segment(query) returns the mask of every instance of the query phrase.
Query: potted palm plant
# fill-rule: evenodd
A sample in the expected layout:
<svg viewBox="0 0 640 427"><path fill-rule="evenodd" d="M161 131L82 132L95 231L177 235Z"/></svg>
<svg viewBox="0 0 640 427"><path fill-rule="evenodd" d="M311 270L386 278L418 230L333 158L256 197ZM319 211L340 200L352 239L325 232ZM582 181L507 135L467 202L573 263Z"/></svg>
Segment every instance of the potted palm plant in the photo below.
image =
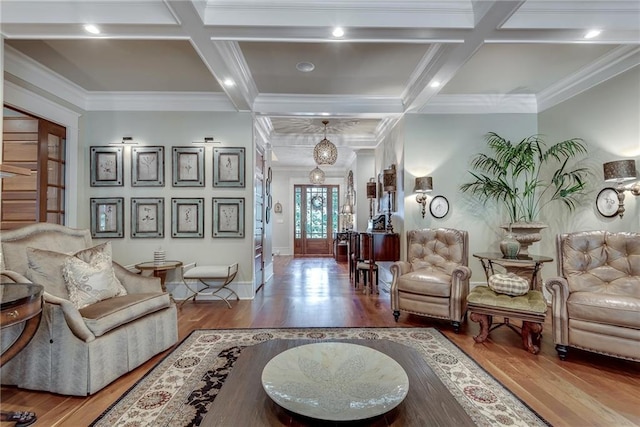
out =
<svg viewBox="0 0 640 427"><path fill-rule="evenodd" d="M479 153L472 160L470 173L474 180L461 185L460 189L477 197L484 203L491 200L501 203L509 214L509 224L502 226L506 229L510 225L513 232L520 235L519 229L525 228L525 235L515 238L521 242L521 253L526 253L528 245L540 239L539 231L547 226L538 221L541 210L550 203L561 201L571 212L577 206L580 195L584 194L585 180L590 173L588 169L583 167L568 167L568 161L579 155L588 153L583 141L580 137L558 142L548 147L539 135L529 136L514 144L494 132L489 132L485 137L490 154Z"/></svg>

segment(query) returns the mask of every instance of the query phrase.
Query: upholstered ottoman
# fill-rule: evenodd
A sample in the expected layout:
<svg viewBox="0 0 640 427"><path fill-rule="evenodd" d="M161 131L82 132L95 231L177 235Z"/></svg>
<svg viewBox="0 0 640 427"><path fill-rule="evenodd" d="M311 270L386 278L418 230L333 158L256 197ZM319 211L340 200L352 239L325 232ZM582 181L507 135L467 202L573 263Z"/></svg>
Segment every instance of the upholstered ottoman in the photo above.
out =
<svg viewBox="0 0 640 427"><path fill-rule="evenodd" d="M467 299L467 307L471 320L480 323L480 333L474 337L475 342L480 343L485 341L492 330L500 326L505 325L521 335L524 348L536 355L539 351L540 340L547 309L547 304L541 291L531 290L524 295L514 296L496 292L487 286L477 286L469 293ZM519 330L509 322L510 318L522 321L522 326ZM505 321L492 327L493 316L501 316Z"/></svg>

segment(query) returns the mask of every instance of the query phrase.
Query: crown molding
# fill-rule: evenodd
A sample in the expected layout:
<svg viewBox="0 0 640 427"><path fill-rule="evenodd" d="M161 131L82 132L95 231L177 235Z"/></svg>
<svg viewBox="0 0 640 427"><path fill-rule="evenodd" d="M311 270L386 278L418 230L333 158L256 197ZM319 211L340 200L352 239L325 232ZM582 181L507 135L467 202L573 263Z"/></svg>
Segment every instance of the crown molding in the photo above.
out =
<svg viewBox="0 0 640 427"><path fill-rule="evenodd" d="M225 95L205 92L87 92L86 111L206 111L229 112L237 112L237 110Z"/></svg>
<svg viewBox="0 0 640 427"><path fill-rule="evenodd" d="M537 94L538 104L538 112L541 112L573 97L583 92L640 64L640 46L622 46L613 50L577 72L544 89Z"/></svg>
<svg viewBox="0 0 640 427"><path fill-rule="evenodd" d="M86 104L87 92L79 86L70 81L46 67L11 47L5 44L4 47L4 71L28 83L44 90L70 103L75 106L86 110Z"/></svg>
<svg viewBox="0 0 640 427"><path fill-rule="evenodd" d="M260 0L208 0L203 15L205 24L215 26L220 25L263 26L267 25L315 27L333 27L336 23L336 16L340 16L340 25L346 28L381 26L392 28L415 27L441 27L445 21L448 27L469 28L473 26L474 16L470 1L464 0L447 0L425 2L424 0L390 0L365 3L359 0L323 0L322 2L309 0L284 0L277 2L268 2Z"/></svg>
<svg viewBox="0 0 640 427"><path fill-rule="evenodd" d="M288 94L284 95L278 94L260 94L255 100L253 109L256 114L269 115L314 116L330 115L336 117L342 116L368 118L381 118L390 115L400 115L404 112L402 102L399 98L385 97L355 96L325 95L306 95Z"/></svg>
<svg viewBox="0 0 640 427"><path fill-rule="evenodd" d="M425 105L416 112L426 114L497 114L520 113L537 113L537 101L535 95L513 95L491 94L463 95L456 95L440 94L431 98L428 104Z"/></svg>

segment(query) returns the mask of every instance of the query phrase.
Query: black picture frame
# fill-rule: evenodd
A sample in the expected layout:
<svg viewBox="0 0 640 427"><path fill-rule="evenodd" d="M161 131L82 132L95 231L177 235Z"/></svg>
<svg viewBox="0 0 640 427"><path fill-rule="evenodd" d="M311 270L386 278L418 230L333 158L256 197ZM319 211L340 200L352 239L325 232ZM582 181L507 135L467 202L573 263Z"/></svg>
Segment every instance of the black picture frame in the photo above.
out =
<svg viewBox="0 0 640 427"><path fill-rule="evenodd" d="M132 147L131 152L131 187L162 187L165 185L164 174L165 165L164 160L164 146L143 146L139 147Z"/></svg>
<svg viewBox="0 0 640 427"><path fill-rule="evenodd" d="M90 229L92 238L124 238L124 198L119 197L113 198L90 198Z"/></svg>
<svg viewBox="0 0 640 427"><path fill-rule="evenodd" d="M212 198L213 216L213 229L212 233L213 237L232 238L244 238L245 234L245 212L245 198Z"/></svg>
<svg viewBox="0 0 640 427"><path fill-rule="evenodd" d="M205 151L204 147L190 147L174 146L172 149L172 186L177 187L205 187L205 164L204 159Z"/></svg>
<svg viewBox="0 0 640 427"><path fill-rule="evenodd" d="M164 198L131 198L131 238L164 238Z"/></svg>
<svg viewBox="0 0 640 427"><path fill-rule="evenodd" d="M245 188L245 148L241 147L216 147L213 152L213 187L224 187Z"/></svg>
<svg viewBox="0 0 640 427"><path fill-rule="evenodd" d="M93 146L90 149L90 187L117 186L124 186L123 171L123 147Z"/></svg>
<svg viewBox="0 0 640 427"><path fill-rule="evenodd" d="M171 198L172 212L172 228L171 237L178 238L204 238L204 198Z"/></svg>

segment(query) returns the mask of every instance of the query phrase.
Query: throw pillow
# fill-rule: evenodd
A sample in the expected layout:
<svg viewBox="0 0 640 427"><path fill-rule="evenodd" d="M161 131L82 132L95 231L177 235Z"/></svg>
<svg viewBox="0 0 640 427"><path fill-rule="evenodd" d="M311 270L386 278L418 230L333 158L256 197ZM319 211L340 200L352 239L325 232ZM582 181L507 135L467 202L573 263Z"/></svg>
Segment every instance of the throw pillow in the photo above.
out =
<svg viewBox="0 0 640 427"><path fill-rule="evenodd" d="M106 299L114 297L118 294L119 290L115 284L113 279L114 275L113 268L110 262L102 261L95 261L87 263L80 259L72 256L67 258L64 263L62 270L69 293L69 300L79 309Z"/></svg>
<svg viewBox="0 0 640 427"><path fill-rule="evenodd" d="M27 247L26 251L27 259L27 269L25 273L26 278L32 282L43 286L46 292L60 298L68 299L68 293L62 273L62 268L64 261L71 255L63 253L46 250Z"/></svg>
<svg viewBox="0 0 640 427"><path fill-rule="evenodd" d="M33 282L43 285L46 292L58 297L66 299L70 299L70 294L68 285L63 273L63 267L68 258L75 257L87 263L92 263L107 262L111 266L111 245L109 241L91 248L84 249L74 254L70 254L34 248L27 248L26 253L28 266L25 276ZM114 286L119 290L116 296L127 295L126 290L116 277L111 267L112 277L112 286Z"/></svg>
<svg viewBox="0 0 640 427"><path fill-rule="evenodd" d="M512 273L508 273L506 274L495 274L489 277L488 283L488 287L495 292L512 296L519 296L527 294L530 290L529 285L529 281Z"/></svg>
<svg viewBox="0 0 640 427"><path fill-rule="evenodd" d="M74 256L79 259L85 262L85 263L94 264L102 262L106 263L110 266L112 266L112 249L111 242L107 242L95 246L84 249L75 253ZM115 275L115 271L114 270L113 279L113 286L118 287L118 294L115 296L120 296L127 295L127 291Z"/></svg>

